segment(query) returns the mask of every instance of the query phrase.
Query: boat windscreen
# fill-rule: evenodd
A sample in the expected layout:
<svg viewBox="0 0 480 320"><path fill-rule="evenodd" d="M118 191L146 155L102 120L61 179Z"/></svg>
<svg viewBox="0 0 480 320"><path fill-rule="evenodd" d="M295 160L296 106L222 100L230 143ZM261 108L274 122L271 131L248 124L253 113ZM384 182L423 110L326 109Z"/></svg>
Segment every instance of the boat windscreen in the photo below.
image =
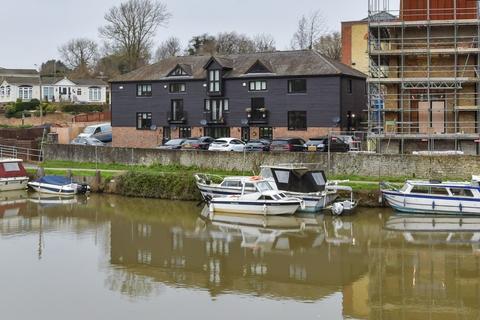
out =
<svg viewBox="0 0 480 320"><path fill-rule="evenodd" d="M275 181L278 189L286 191L307 193L314 192L321 192L325 190L326 178L324 172L319 170L317 171L300 171L284 169L272 169Z"/></svg>

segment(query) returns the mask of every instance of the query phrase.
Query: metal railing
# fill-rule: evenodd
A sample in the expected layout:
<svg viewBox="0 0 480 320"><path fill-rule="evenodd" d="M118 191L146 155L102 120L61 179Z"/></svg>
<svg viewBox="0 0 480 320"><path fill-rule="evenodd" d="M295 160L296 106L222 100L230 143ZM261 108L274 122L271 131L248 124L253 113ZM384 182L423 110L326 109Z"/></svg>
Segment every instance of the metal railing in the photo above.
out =
<svg viewBox="0 0 480 320"><path fill-rule="evenodd" d="M0 159L7 158L12 158L21 159L27 161L43 161L43 149L36 149L17 147L14 146L0 145Z"/></svg>

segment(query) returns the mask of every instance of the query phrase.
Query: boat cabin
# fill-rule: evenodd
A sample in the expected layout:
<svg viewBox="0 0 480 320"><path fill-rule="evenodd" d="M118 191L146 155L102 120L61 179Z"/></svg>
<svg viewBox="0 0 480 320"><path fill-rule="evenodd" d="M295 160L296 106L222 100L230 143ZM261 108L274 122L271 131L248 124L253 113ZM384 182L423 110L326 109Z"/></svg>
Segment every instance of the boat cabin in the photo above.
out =
<svg viewBox="0 0 480 320"><path fill-rule="evenodd" d="M472 179L472 183L464 182L466 183L452 182L430 181L407 181L403 187L399 191L406 194L421 194L441 196L452 197L461 197L480 198L480 193L478 183L473 180Z"/></svg>
<svg viewBox="0 0 480 320"><path fill-rule="evenodd" d="M27 173L24 167L21 159L1 159L0 162L0 179L3 178L14 178L27 177Z"/></svg>
<svg viewBox="0 0 480 320"><path fill-rule="evenodd" d="M306 167L298 166L297 167L291 166L262 166L260 174L263 178L273 180L278 190L301 193L313 193L325 191L327 180L324 171L320 170L311 170Z"/></svg>

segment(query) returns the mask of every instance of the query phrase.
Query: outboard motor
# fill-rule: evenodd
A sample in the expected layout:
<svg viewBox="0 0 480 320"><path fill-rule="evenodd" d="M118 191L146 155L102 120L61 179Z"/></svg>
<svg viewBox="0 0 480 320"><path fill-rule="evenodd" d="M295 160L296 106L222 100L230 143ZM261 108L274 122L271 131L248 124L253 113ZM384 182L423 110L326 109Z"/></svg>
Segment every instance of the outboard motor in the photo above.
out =
<svg viewBox="0 0 480 320"><path fill-rule="evenodd" d="M85 194L90 193L91 189L89 185L87 184L78 184L77 191L78 194Z"/></svg>

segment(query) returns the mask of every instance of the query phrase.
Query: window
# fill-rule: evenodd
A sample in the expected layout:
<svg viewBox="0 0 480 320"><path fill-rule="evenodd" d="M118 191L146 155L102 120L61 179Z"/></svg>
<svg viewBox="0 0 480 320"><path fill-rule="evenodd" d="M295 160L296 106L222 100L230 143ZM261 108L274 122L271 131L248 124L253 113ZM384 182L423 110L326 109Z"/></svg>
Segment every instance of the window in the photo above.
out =
<svg viewBox="0 0 480 320"><path fill-rule="evenodd" d="M142 113L137 113L137 129L140 130L149 130L152 126L152 113L150 112L140 112Z"/></svg>
<svg viewBox="0 0 480 320"><path fill-rule="evenodd" d="M229 137L230 135L230 128L228 127L205 127L204 130L204 134L205 136L209 136L215 139L223 137Z"/></svg>
<svg viewBox="0 0 480 320"><path fill-rule="evenodd" d="M5 163L3 164L5 172L15 172L20 171L20 168L18 163L13 162L11 163Z"/></svg>
<svg viewBox="0 0 480 320"><path fill-rule="evenodd" d="M48 101L52 101L54 97L54 87L50 86L46 86L42 88L43 90L43 99Z"/></svg>
<svg viewBox="0 0 480 320"><path fill-rule="evenodd" d="M183 101L182 99L178 99L176 100L172 100L171 103L171 120L175 121L179 121L180 120L184 117L183 112Z"/></svg>
<svg viewBox="0 0 480 320"><path fill-rule="evenodd" d="M191 127L180 127L179 130L179 138L190 138L191 136Z"/></svg>
<svg viewBox="0 0 480 320"><path fill-rule="evenodd" d="M77 90L77 94L76 92L77 96L83 95L82 94L82 90L83 89L79 88Z"/></svg>
<svg viewBox="0 0 480 320"><path fill-rule="evenodd" d="M5 95L6 97L10 97L11 89L12 88L8 85L7 84L5 91Z"/></svg>
<svg viewBox="0 0 480 320"><path fill-rule="evenodd" d="M5 88L4 86L0 86L0 96L2 99L5 95Z"/></svg>
<svg viewBox="0 0 480 320"><path fill-rule="evenodd" d="M177 93L184 92L186 91L186 87L185 83L173 83L169 85L169 92L172 93Z"/></svg>
<svg viewBox="0 0 480 320"><path fill-rule="evenodd" d="M137 96L139 97L143 97L152 96L152 85L150 84L138 84L137 87Z"/></svg>
<svg viewBox="0 0 480 320"><path fill-rule="evenodd" d="M163 144L167 141L171 139L171 128L169 127L163 127Z"/></svg>
<svg viewBox="0 0 480 320"><path fill-rule="evenodd" d="M177 68L172 71L169 75L170 76L188 76L189 74L183 70L184 69L179 66L177 66Z"/></svg>
<svg viewBox="0 0 480 320"><path fill-rule="evenodd" d="M101 89L98 87L90 87L89 90L89 100L92 101L100 101L101 99Z"/></svg>
<svg viewBox="0 0 480 320"><path fill-rule="evenodd" d="M209 99L205 100L205 110L206 112L210 112L212 121L218 121L222 119L223 118L223 114L225 111L229 111L229 100L227 99Z"/></svg>
<svg viewBox="0 0 480 320"><path fill-rule="evenodd" d="M307 112L305 111L289 111L288 114L288 130L292 131L299 130L307 130L307 115L306 117Z"/></svg>
<svg viewBox="0 0 480 320"><path fill-rule="evenodd" d="M288 93L306 93L307 91L306 79L295 79L293 80L289 80L288 83Z"/></svg>
<svg viewBox="0 0 480 320"><path fill-rule="evenodd" d="M353 82L350 78L348 81L348 86L347 90L348 88L348 93L351 94L353 93Z"/></svg>
<svg viewBox="0 0 480 320"><path fill-rule="evenodd" d="M266 81L250 81L249 84L249 91L266 91L267 89L267 85Z"/></svg>
<svg viewBox="0 0 480 320"><path fill-rule="evenodd" d="M458 188L458 189L451 188L450 190L451 192L454 196L465 197L472 197L474 196L471 190L469 189L462 189Z"/></svg>
<svg viewBox="0 0 480 320"><path fill-rule="evenodd" d="M31 86L22 86L20 87L19 88L19 98L22 100L30 100L32 99L32 95L33 89Z"/></svg>
<svg viewBox="0 0 480 320"><path fill-rule="evenodd" d="M273 140L273 131L272 127L260 127L259 130L259 138L262 139L266 139Z"/></svg>
<svg viewBox="0 0 480 320"><path fill-rule="evenodd" d="M209 86L208 85L209 92L214 93L219 93L220 91L220 70L211 70L210 69L208 78Z"/></svg>

